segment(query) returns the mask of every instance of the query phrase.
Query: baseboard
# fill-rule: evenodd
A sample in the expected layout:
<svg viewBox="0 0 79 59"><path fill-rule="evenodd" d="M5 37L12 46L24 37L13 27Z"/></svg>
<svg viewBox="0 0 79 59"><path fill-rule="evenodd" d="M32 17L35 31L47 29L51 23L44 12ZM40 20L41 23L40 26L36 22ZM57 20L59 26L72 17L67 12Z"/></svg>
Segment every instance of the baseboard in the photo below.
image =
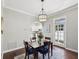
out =
<svg viewBox="0 0 79 59"><path fill-rule="evenodd" d="M54 46L62 48L72 52L78 53L78 51L70 48L67 48L56 45L52 45Z"/></svg>
<svg viewBox="0 0 79 59"><path fill-rule="evenodd" d="M58 47L65 49L64 47L56 45L52 45Z"/></svg>
<svg viewBox="0 0 79 59"><path fill-rule="evenodd" d="M73 49L67 48L64 49L77 53L78 53L78 51Z"/></svg>
<svg viewBox="0 0 79 59"><path fill-rule="evenodd" d="M2 54L13 51L18 49L25 48L23 47L16 47L18 48L11 49L1 52Z"/></svg>

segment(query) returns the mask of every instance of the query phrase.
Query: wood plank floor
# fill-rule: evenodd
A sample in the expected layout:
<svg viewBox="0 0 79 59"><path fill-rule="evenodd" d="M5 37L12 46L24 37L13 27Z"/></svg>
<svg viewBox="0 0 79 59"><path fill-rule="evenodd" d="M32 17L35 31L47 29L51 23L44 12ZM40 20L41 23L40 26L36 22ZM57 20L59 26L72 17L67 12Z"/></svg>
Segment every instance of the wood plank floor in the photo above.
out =
<svg viewBox="0 0 79 59"><path fill-rule="evenodd" d="M78 59L78 53L76 53L66 50L66 49L55 46L53 46L53 56L50 55L50 59ZM24 52L25 52L24 48L21 49L9 52L5 54L4 55L3 59L24 59L24 54L25 56ZM42 59L42 56L39 52L38 57L38 59ZM46 54L45 59L48 59L48 56ZM33 55L32 56L31 54L30 59L33 59Z"/></svg>
<svg viewBox="0 0 79 59"><path fill-rule="evenodd" d="M75 53L62 48L54 46L53 49L53 56L50 55L50 59L78 59L78 53ZM24 54L21 55L17 56L16 55L15 59L24 59ZM38 59L42 59L42 56L39 52ZM33 56L31 54L30 59L33 59ZM48 59L48 56L46 54L45 59Z"/></svg>
<svg viewBox="0 0 79 59"><path fill-rule="evenodd" d="M53 59L78 59L78 54L67 50L62 48L56 47L54 45L53 52Z"/></svg>

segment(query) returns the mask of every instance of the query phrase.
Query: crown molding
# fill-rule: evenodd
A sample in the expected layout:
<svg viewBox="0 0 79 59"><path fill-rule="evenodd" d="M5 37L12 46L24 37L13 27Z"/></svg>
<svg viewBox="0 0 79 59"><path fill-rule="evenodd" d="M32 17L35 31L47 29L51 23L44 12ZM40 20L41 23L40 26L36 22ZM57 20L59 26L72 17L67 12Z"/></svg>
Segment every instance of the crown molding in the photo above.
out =
<svg viewBox="0 0 79 59"><path fill-rule="evenodd" d="M67 12L75 9L78 8L78 4L74 4L76 5L73 5L62 10L52 13L52 10L51 13L50 12L49 17L52 16L60 14L64 14L62 13Z"/></svg>
<svg viewBox="0 0 79 59"><path fill-rule="evenodd" d="M50 14L47 15L51 16L55 15L66 12L67 11L72 10L78 7L78 4L75 4L75 5L65 8L65 9L54 12L52 11L46 12ZM3 8L4 8L15 11L21 13L31 16L35 17L37 16L33 14L19 9L14 8L7 6L3 6ZM52 14L52 12L53 12L53 13Z"/></svg>
<svg viewBox="0 0 79 59"><path fill-rule="evenodd" d="M4 8L15 11L21 13L31 16L35 17L36 16L28 12L18 9L7 6L2 7Z"/></svg>

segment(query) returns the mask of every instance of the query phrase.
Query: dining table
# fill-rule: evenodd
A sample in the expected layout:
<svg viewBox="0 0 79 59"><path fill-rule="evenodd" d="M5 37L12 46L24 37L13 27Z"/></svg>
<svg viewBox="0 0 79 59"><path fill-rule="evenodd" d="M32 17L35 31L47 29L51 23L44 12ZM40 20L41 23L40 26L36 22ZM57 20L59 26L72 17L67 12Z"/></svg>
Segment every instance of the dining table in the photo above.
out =
<svg viewBox="0 0 79 59"><path fill-rule="evenodd" d="M43 41L42 41L40 45L38 42L39 41L34 41L28 42L29 45L34 48L34 52L33 56L34 54L34 59L38 59L38 52L36 50L42 46L43 46L45 41L46 41L50 42L51 52L51 56L52 54L52 45L51 41L47 40Z"/></svg>

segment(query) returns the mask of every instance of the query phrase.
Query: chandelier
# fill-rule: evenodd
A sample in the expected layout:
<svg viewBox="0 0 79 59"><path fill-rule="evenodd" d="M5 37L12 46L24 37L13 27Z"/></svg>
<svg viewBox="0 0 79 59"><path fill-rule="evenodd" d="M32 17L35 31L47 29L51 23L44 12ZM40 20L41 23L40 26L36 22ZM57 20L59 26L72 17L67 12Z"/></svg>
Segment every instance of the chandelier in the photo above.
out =
<svg viewBox="0 0 79 59"><path fill-rule="evenodd" d="M38 16L39 21L42 22L46 21L47 19L47 15L44 10L43 5L44 0L41 0L42 3L42 7L41 12Z"/></svg>

